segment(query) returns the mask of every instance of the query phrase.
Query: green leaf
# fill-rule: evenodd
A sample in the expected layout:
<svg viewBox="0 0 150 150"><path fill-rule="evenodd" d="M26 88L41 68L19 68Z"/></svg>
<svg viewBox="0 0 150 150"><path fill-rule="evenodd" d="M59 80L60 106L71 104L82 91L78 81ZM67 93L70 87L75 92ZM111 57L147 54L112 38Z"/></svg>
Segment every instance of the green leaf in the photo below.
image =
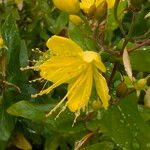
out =
<svg viewBox="0 0 150 150"><path fill-rule="evenodd" d="M8 64L7 71L11 74L19 72L20 70L19 57L21 45L20 42L21 44L21 38L20 40L19 32L17 27L15 18L11 15L9 15L6 19L2 27L2 34L5 40L6 45L8 49L7 52L8 60Z"/></svg>
<svg viewBox="0 0 150 150"><path fill-rule="evenodd" d="M21 43L20 56L19 54L20 66L22 67L26 67L28 64L28 54L26 44L24 40L22 40Z"/></svg>
<svg viewBox="0 0 150 150"><path fill-rule="evenodd" d="M0 140L5 141L7 141L10 137L12 129L13 131L14 125L14 121L12 117L8 114L6 113L4 108L1 106L0 107Z"/></svg>
<svg viewBox="0 0 150 150"><path fill-rule="evenodd" d="M106 142L97 143L84 148L81 150L113 150L114 148L114 147L113 143L109 142L108 142L104 141Z"/></svg>
<svg viewBox="0 0 150 150"><path fill-rule="evenodd" d="M38 109L37 110L37 105L35 105L27 101L21 101L19 102L18 102L9 107L7 110L8 113L15 116L19 116L24 118L29 119L33 121L37 121L39 122L44 121L45 117L45 113L42 111Z"/></svg>
<svg viewBox="0 0 150 150"><path fill-rule="evenodd" d="M68 14L64 12L61 12L57 19L55 23L54 22L50 28L51 30L54 34L59 34L66 25L68 22Z"/></svg>
<svg viewBox="0 0 150 150"><path fill-rule="evenodd" d="M5 149L7 142L3 141L0 140L0 150L5 150Z"/></svg>
<svg viewBox="0 0 150 150"><path fill-rule="evenodd" d="M87 25L81 26L77 26L71 23L70 22L68 33L69 33L69 37L77 43L85 50L93 50L93 51L97 50L96 44L95 41L90 37L92 37L92 33L89 32L91 31L87 32L87 28L89 28L85 26Z"/></svg>
<svg viewBox="0 0 150 150"><path fill-rule="evenodd" d="M54 135L54 137L51 137L50 139L50 137L46 139L45 146L44 150L56 150L59 146L62 141L60 140L62 140L60 136L61 135Z"/></svg>
<svg viewBox="0 0 150 150"><path fill-rule="evenodd" d="M136 101L137 103L136 95L134 94L130 94L132 95L129 95L125 98L121 100L120 100L119 104L114 106L107 111L102 121L102 123L104 126L108 131L108 132L116 144L123 149L123 148L129 150L139 149L144 150L148 149L150 144L150 135L149 133L150 129L149 127L140 115L138 111Z"/></svg>
<svg viewBox="0 0 150 150"><path fill-rule="evenodd" d="M72 127L74 118L73 114L72 114L66 110L65 112L60 115L56 120L54 117L54 116L51 116L47 118L46 123L48 124L48 128L50 127L51 129L53 124L53 127L58 131L56 132L60 132L62 134L66 134L67 131L67 134L74 134L79 133L80 135L82 131L86 131L85 127L84 129L84 125L83 123L77 124L76 124L73 126ZM56 113L55 115L56 117L59 112L60 110L58 112L54 112Z"/></svg>
<svg viewBox="0 0 150 150"><path fill-rule="evenodd" d="M135 17L134 27L133 27L134 29L132 35L134 37L141 35L147 36L145 35L144 35L150 28L150 20L148 17L146 20L145 16L149 11L150 6L150 2L148 1L146 2L145 0L145 5L143 5L142 10L138 13L137 14L136 19Z"/></svg>
<svg viewBox="0 0 150 150"><path fill-rule="evenodd" d="M131 53L130 56L132 69L137 71L150 72L150 47L145 47L145 48L141 50L137 50Z"/></svg>
<svg viewBox="0 0 150 150"><path fill-rule="evenodd" d="M68 32L69 36L72 40L76 42L84 49L86 49L86 47L87 49L86 44L84 40L84 35L81 31L80 28L71 23L69 24L69 28Z"/></svg>
<svg viewBox="0 0 150 150"><path fill-rule="evenodd" d="M141 115L145 121L149 121L150 119L150 108L146 107L142 106L144 105L140 105L139 104L138 109Z"/></svg>
<svg viewBox="0 0 150 150"><path fill-rule="evenodd" d="M106 33L105 37L105 41L108 43L110 43L114 35L113 31L118 28L119 25L118 24L116 21L115 17L114 16L114 8L110 9L109 8L108 13L106 26L105 35ZM117 12L118 18L120 21L121 22L125 14L124 11L126 7L127 3L126 1L120 1L119 5L118 6L118 10Z"/></svg>

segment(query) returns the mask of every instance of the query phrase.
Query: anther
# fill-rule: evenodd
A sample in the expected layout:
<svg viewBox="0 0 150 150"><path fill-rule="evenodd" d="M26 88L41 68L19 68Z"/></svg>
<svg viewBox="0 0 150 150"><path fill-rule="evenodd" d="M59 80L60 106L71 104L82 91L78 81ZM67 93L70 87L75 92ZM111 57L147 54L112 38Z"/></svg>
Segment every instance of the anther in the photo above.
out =
<svg viewBox="0 0 150 150"><path fill-rule="evenodd" d="M39 62L36 60L28 60L28 62L35 63Z"/></svg>
<svg viewBox="0 0 150 150"><path fill-rule="evenodd" d="M31 98L35 98L39 95L37 94L33 94L32 93Z"/></svg>
<svg viewBox="0 0 150 150"><path fill-rule="evenodd" d="M43 52L38 49L40 48L35 48L37 49L31 49L31 51L37 53L42 54Z"/></svg>
<svg viewBox="0 0 150 150"><path fill-rule="evenodd" d="M28 66L24 67L21 67L20 70L23 71L32 69L36 69L36 67L35 66L31 67L32 66Z"/></svg>
<svg viewBox="0 0 150 150"><path fill-rule="evenodd" d="M62 107L62 108L55 118L55 120L59 117L62 112L65 111L66 107L66 105Z"/></svg>

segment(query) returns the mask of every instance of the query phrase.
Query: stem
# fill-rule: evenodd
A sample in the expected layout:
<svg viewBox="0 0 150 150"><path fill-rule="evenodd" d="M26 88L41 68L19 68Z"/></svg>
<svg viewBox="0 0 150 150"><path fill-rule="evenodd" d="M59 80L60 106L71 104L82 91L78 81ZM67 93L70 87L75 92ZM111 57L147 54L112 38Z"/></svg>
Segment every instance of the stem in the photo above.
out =
<svg viewBox="0 0 150 150"><path fill-rule="evenodd" d="M118 13L118 7L120 0L115 0L114 11L114 17L119 26L120 29L122 34L123 34L124 38L125 36L125 32L121 23L118 17L117 11Z"/></svg>
<svg viewBox="0 0 150 150"><path fill-rule="evenodd" d="M130 38L134 29L134 24L136 16L136 13L133 13L131 24L130 29L129 29L127 37Z"/></svg>
<svg viewBox="0 0 150 150"><path fill-rule="evenodd" d="M115 51L114 51L103 46L103 49L108 53L114 56L119 57L120 56L119 52Z"/></svg>
<svg viewBox="0 0 150 150"><path fill-rule="evenodd" d="M148 29L148 31L142 35L134 38L134 40L144 39L147 38L147 37L150 33L150 29Z"/></svg>
<svg viewBox="0 0 150 150"><path fill-rule="evenodd" d="M4 84L5 85L11 86L15 88L20 94L21 92L20 88L16 85L12 83L8 82L4 80L0 80L0 82Z"/></svg>
<svg viewBox="0 0 150 150"><path fill-rule="evenodd" d="M125 40L123 44L122 48L120 52L121 57L126 46L130 40L132 34L134 29L134 24L136 16L136 13L133 13L131 24L131 25L128 32L127 37L126 35Z"/></svg>
<svg viewBox="0 0 150 150"><path fill-rule="evenodd" d="M116 73L118 67L118 63L115 63L113 69L111 73L111 75L108 81L108 85L109 87Z"/></svg>
<svg viewBox="0 0 150 150"><path fill-rule="evenodd" d="M112 50L109 48L107 48L104 44L103 46L103 42L99 41L99 38L97 36L97 32L99 25L98 23L98 26L95 28L93 36L93 39L96 41L98 49L102 49L106 52L116 57L119 57L120 55L120 53L116 51ZM98 52L99 52L99 51L98 50Z"/></svg>
<svg viewBox="0 0 150 150"><path fill-rule="evenodd" d="M149 39L144 42L138 45L137 46L127 50L129 51L127 52L132 52L137 49L146 45L150 44L150 39Z"/></svg>

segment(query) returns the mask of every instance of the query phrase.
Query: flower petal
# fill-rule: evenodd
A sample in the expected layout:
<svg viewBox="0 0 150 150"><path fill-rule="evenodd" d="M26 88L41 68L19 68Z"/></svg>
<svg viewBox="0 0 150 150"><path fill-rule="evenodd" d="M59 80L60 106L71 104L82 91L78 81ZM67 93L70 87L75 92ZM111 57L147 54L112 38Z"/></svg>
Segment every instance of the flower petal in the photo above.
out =
<svg viewBox="0 0 150 150"><path fill-rule="evenodd" d="M54 82L54 84L48 88L44 90L43 90L39 93L32 96L32 97L36 97L40 95L47 94L55 88L61 84L69 82L69 81L77 76L83 72L84 72L85 68L86 68L86 64L80 59L76 58L77 59L73 59L74 57L53 56L53 57L41 65L40 65L38 69L41 71L40 74L42 78L47 80L50 81ZM65 61L60 61L63 60Z"/></svg>
<svg viewBox="0 0 150 150"><path fill-rule="evenodd" d="M46 44L49 49L51 49L53 55L71 56L77 56L78 54L83 52L81 47L73 41L70 39L59 36L53 35L55 36L53 36L50 38L48 40Z"/></svg>
<svg viewBox="0 0 150 150"><path fill-rule="evenodd" d="M81 109L82 107L83 111L87 105L91 94L93 79L93 74L92 65L89 65L87 69L87 70L84 71L77 79L77 80L72 81L69 85L68 89L68 93L70 88L71 89L73 86L75 87L74 88L74 90L68 94L68 100L67 105L70 110L70 111L75 112ZM78 84L75 83L78 82L79 79L80 81ZM76 84L76 86L75 86L73 85L75 85Z"/></svg>
<svg viewBox="0 0 150 150"><path fill-rule="evenodd" d="M94 61L94 65L102 72L106 72L106 66L105 68L103 61L102 63L101 58L97 53L97 57Z"/></svg>
<svg viewBox="0 0 150 150"><path fill-rule="evenodd" d="M75 76L79 74L83 71L84 71L85 67L85 64L80 58L76 57L71 57L57 56L53 56L52 58L46 61L46 62L39 66L40 73L41 77L49 81L56 82L62 78L62 77L67 79Z"/></svg>
<svg viewBox="0 0 150 150"><path fill-rule="evenodd" d="M107 85L107 83L105 79L99 72L96 68L94 71L94 78L96 86L97 93L101 100L103 104L103 106L106 110L108 108L109 104L110 97L109 94L109 89Z"/></svg>
<svg viewBox="0 0 150 150"><path fill-rule="evenodd" d="M54 5L59 9L66 12L71 13L69 14L74 14L78 13L80 9L79 8L79 1L77 0L53 0Z"/></svg>
<svg viewBox="0 0 150 150"><path fill-rule="evenodd" d="M79 69L79 70L68 68L66 68L66 69L59 72L58 70L58 72L53 74L51 77L51 78L54 77L56 81L55 83L54 81L54 85L53 83L49 88L42 90L37 94L31 96L34 98L38 96L40 96L44 94L48 94L50 92L55 88L60 85L64 83L66 83L77 76L83 71L85 70ZM69 72L70 70L71 74L67 72ZM49 78L48 76L47 78Z"/></svg>

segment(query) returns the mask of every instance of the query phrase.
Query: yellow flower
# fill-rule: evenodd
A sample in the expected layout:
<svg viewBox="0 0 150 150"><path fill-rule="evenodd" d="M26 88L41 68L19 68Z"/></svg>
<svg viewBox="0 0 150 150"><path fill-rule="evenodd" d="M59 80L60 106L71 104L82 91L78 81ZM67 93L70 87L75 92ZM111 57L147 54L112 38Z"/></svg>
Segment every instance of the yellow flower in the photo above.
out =
<svg viewBox="0 0 150 150"><path fill-rule="evenodd" d="M79 1L77 0L53 0L53 2L56 8L60 9L62 11L68 12L70 14L74 14L78 13L80 9L79 5Z"/></svg>
<svg viewBox="0 0 150 150"><path fill-rule="evenodd" d="M76 25L80 25L83 21L79 16L75 15L69 15L69 19L72 23Z"/></svg>
<svg viewBox="0 0 150 150"><path fill-rule="evenodd" d="M81 0L80 7L85 13L90 14L94 13L94 12L103 2L107 2L108 9L112 8L114 6L115 0Z"/></svg>
<svg viewBox="0 0 150 150"><path fill-rule="evenodd" d="M36 97L40 95L47 94L55 88L60 85L64 83L68 83L68 91L66 95L65 96L55 108L47 115L49 115L55 110L67 99L66 106L65 104L64 108L68 107L71 112L75 112L75 114L79 113L82 108L83 111L87 108L88 104L91 94L93 83L95 83L97 94L101 100L104 108L107 109L109 105L109 98L110 100L109 91L105 78L102 75L101 73L106 71L106 69L104 65L101 60L101 58L98 54L98 53L91 51L83 51L81 47L73 41L70 39L54 35L50 38L48 40L46 44L49 49L50 49L51 53L51 58L42 63L38 65L34 66L34 69L39 70L41 78L53 82L51 86L46 89L35 95L32 97Z"/></svg>

